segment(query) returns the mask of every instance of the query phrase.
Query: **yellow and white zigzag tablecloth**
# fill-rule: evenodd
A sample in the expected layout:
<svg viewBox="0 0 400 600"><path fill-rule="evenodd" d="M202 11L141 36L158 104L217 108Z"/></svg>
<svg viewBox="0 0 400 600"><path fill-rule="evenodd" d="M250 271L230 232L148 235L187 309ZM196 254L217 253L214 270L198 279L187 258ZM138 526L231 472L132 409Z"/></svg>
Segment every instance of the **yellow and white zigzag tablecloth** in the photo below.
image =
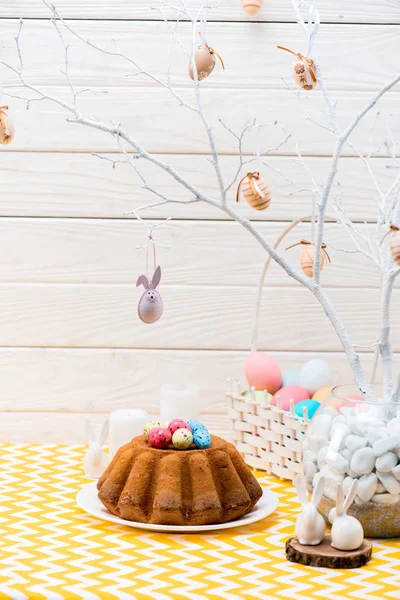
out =
<svg viewBox="0 0 400 600"><path fill-rule="evenodd" d="M316 569L290 563L285 559L284 542L294 531L294 520L299 509L293 489L288 483L262 476L260 481L280 495L280 505L277 513L254 525L202 535L193 534L181 535L150 533L98 520L86 514L76 506L75 498L78 490L87 481L82 474L83 447L52 445L17 445L1 444L0 495L0 599L72 599L193 599L298 599L400 599L400 554L398 541L375 541L372 561L364 568L352 571Z"/></svg>

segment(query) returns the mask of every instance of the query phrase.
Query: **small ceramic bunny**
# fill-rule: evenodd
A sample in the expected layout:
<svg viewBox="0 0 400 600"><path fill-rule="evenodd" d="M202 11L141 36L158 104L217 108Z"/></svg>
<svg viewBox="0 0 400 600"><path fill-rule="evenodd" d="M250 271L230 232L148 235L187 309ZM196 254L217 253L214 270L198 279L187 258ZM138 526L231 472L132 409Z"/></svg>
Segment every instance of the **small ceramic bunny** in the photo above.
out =
<svg viewBox="0 0 400 600"><path fill-rule="evenodd" d="M352 484L345 499L342 484L339 484L337 489L336 512L329 516L333 518L333 523L331 531L332 540L331 545L335 548L346 551L355 550L361 546L364 538L363 528L360 522L354 517L347 515L347 511L356 497L359 482L356 478Z"/></svg>
<svg viewBox="0 0 400 600"><path fill-rule="evenodd" d="M138 315L143 322L149 324L153 323L159 320L163 312L163 302L161 296L156 290L161 278L161 269L159 265L155 271L150 283L145 275L140 275L135 285L137 286L144 285L145 291L140 299L138 307Z"/></svg>
<svg viewBox="0 0 400 600"><path fill-rule="evenodd" d="M83 461L83 465L86 477L97 479L103 474L109 463L109 456L105 453L101 449L106 440L108 434L109 424L108 418L104 423L102 427L98 441L96 439L91 422L88 418L86 421L86 428L88 439L89 447Z"/></svg>
<svg viewBox="0 0 400 600"><path fill-rule="evenodd" d="M322 497L324 488L324 478L320 476L313 492L311 502L309 502L306 489L303 478L299 475L296 475L295 484L299 499L303 509L296 522L296 535L301 545L316 545L320 544L325 534L325 522L323 518L319 513L317 509L319 503Z"/></svg>

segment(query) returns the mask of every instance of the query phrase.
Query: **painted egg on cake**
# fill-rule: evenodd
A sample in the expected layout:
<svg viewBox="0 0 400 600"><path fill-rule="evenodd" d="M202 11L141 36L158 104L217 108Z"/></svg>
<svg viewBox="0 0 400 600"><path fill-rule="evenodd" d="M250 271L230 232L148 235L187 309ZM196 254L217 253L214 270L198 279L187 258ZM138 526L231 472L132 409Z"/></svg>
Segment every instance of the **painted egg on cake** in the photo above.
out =
<svg viewBox="0 0 400 600"><path fill-rule="evenodd" d="M205 425L198 421L193 419L191 419L187 421L187 425L193 433L197 431L199 429L207 429L205 426Z"/></svg>
<svg viewBox="0 0 400 600"><path fill-rule="evenodd" d="M193 441L193 436L190 430L186 428L180 428L175 431L172 437L172 441L173 445L176 449L183 450L188 448L192 445Z"/></svg>
<svg viewBox="0 0 400 600"><path fill-rule="evenodd" d="M172 435L169 429L161 427L158 427L151 429L148 435L148 440L150 445L155 448L162 449L167 448L171 442Z"/></svg>
<svg viewBox="0 0 400 600"><path fill-rule="evenodd" d="M255 389L261 391L266 390L270 393L273 394L282 387L282 377L280 368L275 359L269 354L261 352L252 352L246 359L244 368L246 378L250 387L255 387Z"/></svg>
<svg viewBox="0 0 400 600"><path fill-rule="evenodd" d="M198 428L193 434L193 442L197 448L201 449L205 449L210 447L211 445L211 438L210 434L208 430L204 428Z"/></svg>
<svg viewBox="0 0 400 600"><path fill-rule="evenodd" d="M288 411L290 408L290 402L293 398L294 404L295 404L303 400L309 400L310 396L309 392L304 388L300 386L287 386L282 388L274 394L271 404L276 406L278 397L279 397L280 401L281 409Z"/></svg>
<svg viewBox="0 0 400 600"><path fill-rule="evenodd" d="M188 429L190 432L191 430L187 422L181 419L172 419L168 424L168 428L170 431L172 435L179 429Z"/></svg>
<svg viewBox="0 0 400 600"><path fill-rule="evenodd" d="M142 430L143 435L148 439L148 435L151 430L158 427L161 427L161 423L159 421L153 420L149 420L144 426Z"/></svg>

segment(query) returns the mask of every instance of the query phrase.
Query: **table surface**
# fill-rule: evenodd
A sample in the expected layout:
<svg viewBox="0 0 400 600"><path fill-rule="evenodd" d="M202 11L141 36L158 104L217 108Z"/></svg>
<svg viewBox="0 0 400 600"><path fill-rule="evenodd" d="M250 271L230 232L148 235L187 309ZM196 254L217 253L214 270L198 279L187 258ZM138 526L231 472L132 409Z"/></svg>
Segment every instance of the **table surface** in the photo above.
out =
<svg viewBox="0 0 400 600"><path fill-rule="evenodd" d="M354 571L317 569L289 563L285 558L284 543L294 532L294 522L299 508L294 490L289 483L260 474L260 482L281 496L278 511L261 522L241 528L206 534L162 534L145 532L99 520L83 512L76 504L75 497L81 486L89 481L83 476L81 464L85 449L81 446L49 445L19 445L1 444L0 497L0 599L94 599L188 599L221 598L229 600L244 599L301 598L354 599L400 599L400 554L398 541L374 541L373 557L368 566Z"/></svg>

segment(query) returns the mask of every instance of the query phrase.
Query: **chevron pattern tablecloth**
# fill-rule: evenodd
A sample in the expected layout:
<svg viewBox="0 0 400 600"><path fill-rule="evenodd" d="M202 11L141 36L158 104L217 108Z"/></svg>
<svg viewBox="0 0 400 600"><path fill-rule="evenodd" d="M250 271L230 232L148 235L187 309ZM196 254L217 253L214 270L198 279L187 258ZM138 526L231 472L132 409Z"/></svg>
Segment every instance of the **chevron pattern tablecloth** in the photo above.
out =
<svg viewBox="0 0 400 600"><path fill-rule="evenodd" d="M201 600L211 598L232 600L241 599L348 599L400 599L400 549L397 541L375 541L372 561L364 568L353 571L314 569L290 563L285 560L284 542L294 532L294 520L299 508L292 487L287 483L260 475L262 483L267 485L281 497L278 512L259 523L241 528L202 535L171 535L146 532L101 521L86 514L77 507L74 497L82 484L86 483L81 467L84 450L83 446L37 445L17 445L1 444L0 495L0 599L89 599L186 599Z"/></svg>

